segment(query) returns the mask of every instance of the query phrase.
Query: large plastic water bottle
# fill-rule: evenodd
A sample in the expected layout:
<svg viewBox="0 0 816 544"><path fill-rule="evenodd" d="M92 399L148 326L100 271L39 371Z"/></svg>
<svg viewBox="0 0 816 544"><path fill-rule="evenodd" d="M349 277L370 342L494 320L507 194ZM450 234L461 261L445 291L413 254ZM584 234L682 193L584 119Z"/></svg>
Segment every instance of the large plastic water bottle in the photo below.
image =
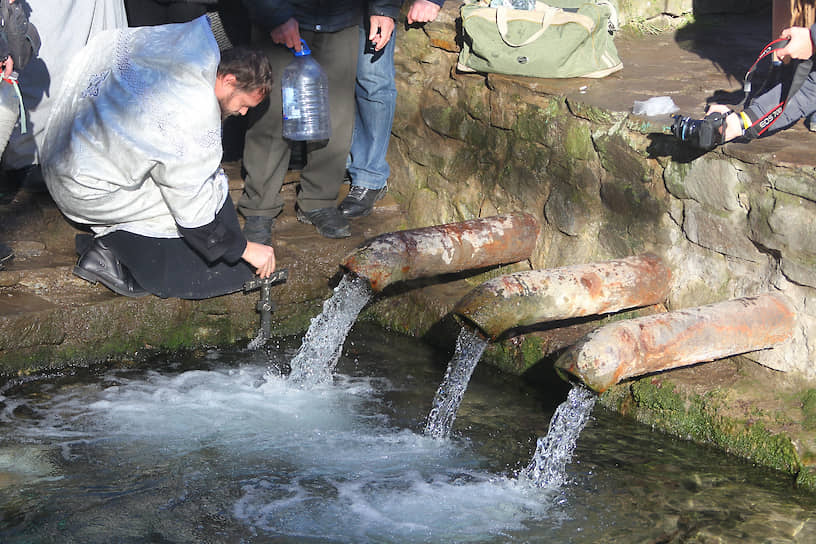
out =
<svg viewBox="0 0 816 544"><path fill-rule="evenodd" d="M294 51L295 59L284 68L281 76L283 121L283 137L291 140L304 141L325 140L330 137L330 124L327 76L316 61L311 56L311 51L302 39L302 48L300 52Z"/></svg>

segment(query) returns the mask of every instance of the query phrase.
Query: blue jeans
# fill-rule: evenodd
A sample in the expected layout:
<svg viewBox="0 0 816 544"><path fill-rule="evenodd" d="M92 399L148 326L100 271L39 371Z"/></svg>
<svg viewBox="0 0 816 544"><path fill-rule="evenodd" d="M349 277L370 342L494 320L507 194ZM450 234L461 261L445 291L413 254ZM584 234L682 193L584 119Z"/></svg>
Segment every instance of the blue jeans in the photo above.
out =
<svg viewBox="0 0 816 544"><path fill-rule="evenodd" d="M379 189L385 186L390 173L390 168L386 159L395 109L397 93L395 81L394 55L396 30L383 50L372 53L368 47L367 31L361 26L359 31L360 43L356 77L356 113L348 166L353 185L371 189Z"/></svg>

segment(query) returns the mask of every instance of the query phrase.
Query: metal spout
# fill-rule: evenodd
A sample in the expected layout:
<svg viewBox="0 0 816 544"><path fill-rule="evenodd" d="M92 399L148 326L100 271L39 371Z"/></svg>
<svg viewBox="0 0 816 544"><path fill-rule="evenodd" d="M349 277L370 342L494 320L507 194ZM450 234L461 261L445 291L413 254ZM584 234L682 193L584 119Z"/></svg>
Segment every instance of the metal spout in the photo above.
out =
<svg viewBox="0 0 816 544"><path fill-rule="evenodd" d="M345 258L342 267L368 280L373 290L377 292L396 282L521 261L529 258L533 252L539 231L539 224L532 215L524 213L502 215L410 230L387 233L371 239Z"/></svg>
<svg viewBox="0 0 816 544"><path fill-rule="evenodd" d="M775 346L792 338L796 314L782 294L764 294L756 297L742 298L695 308L685 309L608 324L590 333L563 354L555 364L556 370L566 380L570 374L598 393L625 379L655 372L719 359Z"/></svg>
<svg viewBox="0 0 816 544"><path fill-rule="evenodd" d="M269 339L271 334L271 315L275 308L275 304L271 297L271 286L280 283L286 282L288 278L288 269L282 269L274 272L267 279L255 278L244 283L243 288L244 294L256 289L260 289L259 301L257 303L256 308L260 315L260 328L261 338L265 341Z"/></svg>
<svg viewBox="0 0 816 544"><path fill-rule="evenodd" d="M452 310L455 315L473 324L494 340L507 330L541 323L612 312L664 302L670 289L671 272L659 257L651 253L611 261L513 273L490 280L478 286L462 298Z"/></svg>

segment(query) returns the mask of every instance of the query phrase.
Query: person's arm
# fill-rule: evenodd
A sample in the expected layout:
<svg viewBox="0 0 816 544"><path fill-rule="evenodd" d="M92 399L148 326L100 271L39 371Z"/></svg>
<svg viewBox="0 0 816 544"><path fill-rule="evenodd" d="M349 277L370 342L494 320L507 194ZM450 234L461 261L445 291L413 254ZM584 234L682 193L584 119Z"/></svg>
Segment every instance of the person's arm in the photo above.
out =
<svg viewBox="0 0 816 544"><path fill-rule="evenodd" d="M299 31L299 24L293 17L281 24L275 27L270 32L270 36L273 42L279 44L284 45L289 48L299 52L302 49L301 38Z"/></svg>
<svg viewBox="0 0 816 544"><path fill-rule="evenodd" d="M407 14L407 20L408 24L431 22L435 20L445 0L414 0L411 5Z"/></svg>
<svg viewBox="0 0 816 544"><path fill-rule="evenodd" d="M224 204L211 223L193 228L185 228L178 225L178 230L186 242L208 262L212 263L220 259L230 264L234 264L242 259L254 267L259 277L266 278L274 272L276 265L275 255L272 247L247 241L241 231L236 212L231 198L227 197Z"/></svg>
<svg viewBox="0 0 816 544"><path fill-rule="evenodd" d="M227 197L221 208L210 223L198 227L188 228L177 225L178 231L191 247L197 251L206 260L211 263L221 258L228 263L233 264L240 260L246 248L247 242L241 231L237 216L231 198Z"/></svg>

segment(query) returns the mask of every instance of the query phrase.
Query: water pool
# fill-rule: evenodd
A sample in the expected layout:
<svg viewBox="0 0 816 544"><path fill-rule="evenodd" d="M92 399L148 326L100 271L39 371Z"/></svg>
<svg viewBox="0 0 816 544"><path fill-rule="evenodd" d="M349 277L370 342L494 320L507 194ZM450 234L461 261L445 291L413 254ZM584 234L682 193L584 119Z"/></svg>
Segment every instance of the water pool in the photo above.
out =
<svg viewBox="0 0 816 544"><path fill-rule="evenodd" d="M358 324L347 339L333 383L309 389L296 388L267 368L284 368L300 344L299 337L277 340L269 353L222 350L182 354L140 365L84 370L7 385L0 391L0 542L7 543L185 543L189 542L238 543L455 543L459 542L638 543L725 542L816 543L816 498L795 490L787 477L726 455L657 433L597 408L579 439L566 484L554 490L527 485L515 475L528 464L556 406L565 399L567 389L547 391L481 366L475 370L448 441L423 436L424 423L447 363L446 357L417 341Z"/></svg>

